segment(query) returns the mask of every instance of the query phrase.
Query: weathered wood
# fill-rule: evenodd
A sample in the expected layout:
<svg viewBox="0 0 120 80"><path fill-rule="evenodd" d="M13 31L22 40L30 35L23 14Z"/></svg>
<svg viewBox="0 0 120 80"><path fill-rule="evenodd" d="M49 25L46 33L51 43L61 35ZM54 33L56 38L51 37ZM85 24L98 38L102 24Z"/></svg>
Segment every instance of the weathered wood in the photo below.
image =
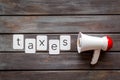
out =
<svg viewBox="0 0 120 80"><path fill-rule="evenodd" d="M120 1L118 0L0 0L0 14L3 15L37 15L35 14L39 15L43 15L58 14L120 14Z"/></svg>
<svg viewBox="0 0 120 80"><path fill-rule="evenodd" d="M0 54L0 70L74 70L72 69L76 70L80 69L80 70L84 69L88 70L87 69L91 70L94 69L100 69L98 70L107 69L111 69L113 70L120 69L120 60L119 62L120 56L120 52L106 52L108 53L101 52L101 55L99 59L98 64L94 65L96 66L91 66L90 63L92 55L92 52L85 52L80 54L76 54L76 52L68 52L64 53L62 52L61 54L57 55L42 54L36 53L38 54L23 54L19 53L15 54L8 54L10 53L3 54L5 53Z"/></svg>
<svg viewBox="0 0 120 80"><path fill-rule="evenodd" d="M26 51L24 49L22 50L17 50L13 49L13 34L6 34L2 35L1 33L0 38L0 52L4 52L13 51L11 52L16 51ZM120 47L119 49L120 45L120 34L89 34L87 35L100 36L98 37L108 35L113 39L113 44L114 42L113 48L109 51L120 51ZM48 40L53 39L58 39L59 40L60 35L67 35L65 34L24 34L26 40L26 38L35 38L36 40L36 36L39 35L47 35L48 36ZM66 34L71 36L71 50L70 50L67 52L73 51L77 51L77 38L78 34Z"/></svg>
<svg viewBox="0 0 120 80"><path fill-rule="evenodd" d="M120 1L118 0L0 0L0 15L4 15L5 16L0 16L0 80L55 80L74 80L72 79L79 80L119 80L120 72L120 60L119 62L120 56L120 48L119 50L120 44L120 9ZM48 34L49 39L55 38L59 39L59 35L64 34L66 34L71 35L72 39L72 48L70 51L66 52L61 51L61 55L49 55L48 52L43 52L37 51L37 53L35 54L26 54L25 55L24 50L13 50L12 46L12 33L20 33L25 35L25 38L36 38L37 35L45 33L47 36ZM101 54L98 62L95 66L91 66L90 63L92 56L93 51L84 52L80 54L77 54L76 45L77 33L81 31L90 35L101 36L108 35L112 37L113 39L114 45L112 49L108 52L101 52ZM24 15L22 16L9 16L11 15ZM32 16L29 15L34 15ZM51 34L48 33L53 33ZM5 70L10 70L8 71Z"/></svg>
<svg viewBox="0 0 120 80"><path fill-rule="evenodd" d="M1 71L0 74L0 79L3 80L36 80L34 79L39 80L73 80L74 77L74 80L119 80L120 72L120 71L82 71L78 70L80 71L9 71L5 72Z"/></svg>
<svg viewBox="0 0 120 80"><path fill-rule="evenodd" d="M73 33L78 32L90 32L94 33L95 32L120 32L120 16L118 15L111 16L111 15L106 16L102 15L104 16L0 16L0 33L59 33L57 32L61 33L66 32L66 33L71 32Z"/></svg>

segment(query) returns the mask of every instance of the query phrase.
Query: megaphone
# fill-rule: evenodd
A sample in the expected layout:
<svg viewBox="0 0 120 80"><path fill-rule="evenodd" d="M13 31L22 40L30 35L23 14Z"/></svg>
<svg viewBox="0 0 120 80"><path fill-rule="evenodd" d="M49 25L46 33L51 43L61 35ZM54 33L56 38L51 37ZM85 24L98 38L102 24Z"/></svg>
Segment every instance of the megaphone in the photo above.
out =
<svg viewBox="0 0 120 80"><path fill-rule="evenodd" d="M100 53L101 50L106 51L112 48L113 44L113 43L112 39L108 36L100 37L96 37L87 35L80 32L79 31L77 42L77 47L78 53L80 53L84 51L90 50L94 50L93 56L91 62L92 65L96 64L98 60Z"/></svg>

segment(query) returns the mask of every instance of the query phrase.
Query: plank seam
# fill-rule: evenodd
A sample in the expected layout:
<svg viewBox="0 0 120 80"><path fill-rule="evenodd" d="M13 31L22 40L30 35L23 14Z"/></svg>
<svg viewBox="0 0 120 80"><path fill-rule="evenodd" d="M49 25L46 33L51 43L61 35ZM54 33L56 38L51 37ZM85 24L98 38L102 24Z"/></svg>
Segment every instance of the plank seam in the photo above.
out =
<svg viewBox="0 0 120 80"><path fill-rule="evenodd" d="M0 14L0 16L99 16L103 15L105 16L109 16L112 15L110 16L120 15L120 14Z"/></svg>

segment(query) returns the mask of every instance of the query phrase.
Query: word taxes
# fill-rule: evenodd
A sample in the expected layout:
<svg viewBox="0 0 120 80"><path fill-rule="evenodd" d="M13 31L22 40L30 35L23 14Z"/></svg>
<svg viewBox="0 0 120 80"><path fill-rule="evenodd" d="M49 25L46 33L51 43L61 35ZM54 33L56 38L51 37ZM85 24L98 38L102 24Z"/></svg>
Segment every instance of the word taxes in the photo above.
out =
<svg viewBox="0 0 120 80"><path fill-rule="evenodd" d="M50 38L46 35L37 35L36 38L25 38L23 34L14 34L13 37L13 49L24 50L25 50L25 53L36 53L36 51L49 51L49 54L60 54L60 51L69 51L71 48L71 36L69 35L60 35L59 39L48 39Z"/></svg>

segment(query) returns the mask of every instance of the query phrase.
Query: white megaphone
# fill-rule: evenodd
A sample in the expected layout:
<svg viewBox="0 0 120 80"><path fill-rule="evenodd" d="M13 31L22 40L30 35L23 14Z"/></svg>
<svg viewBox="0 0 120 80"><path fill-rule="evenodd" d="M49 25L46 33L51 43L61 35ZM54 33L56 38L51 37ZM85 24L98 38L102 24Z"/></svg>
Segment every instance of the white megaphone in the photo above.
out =
<svg viewBox="0 0 120 80"><path fill-rule="evenodd" d="M77 42L77 47L78 53L81 53L82 51L93 50L94 50L94 51L91 63L93 65L97 63L100 53L101 50L106 51L112 48L113 43L112 39L108 36L101 37L97 37L89 36L85 34L83 34L80 32L79 31Z"/></svg>

